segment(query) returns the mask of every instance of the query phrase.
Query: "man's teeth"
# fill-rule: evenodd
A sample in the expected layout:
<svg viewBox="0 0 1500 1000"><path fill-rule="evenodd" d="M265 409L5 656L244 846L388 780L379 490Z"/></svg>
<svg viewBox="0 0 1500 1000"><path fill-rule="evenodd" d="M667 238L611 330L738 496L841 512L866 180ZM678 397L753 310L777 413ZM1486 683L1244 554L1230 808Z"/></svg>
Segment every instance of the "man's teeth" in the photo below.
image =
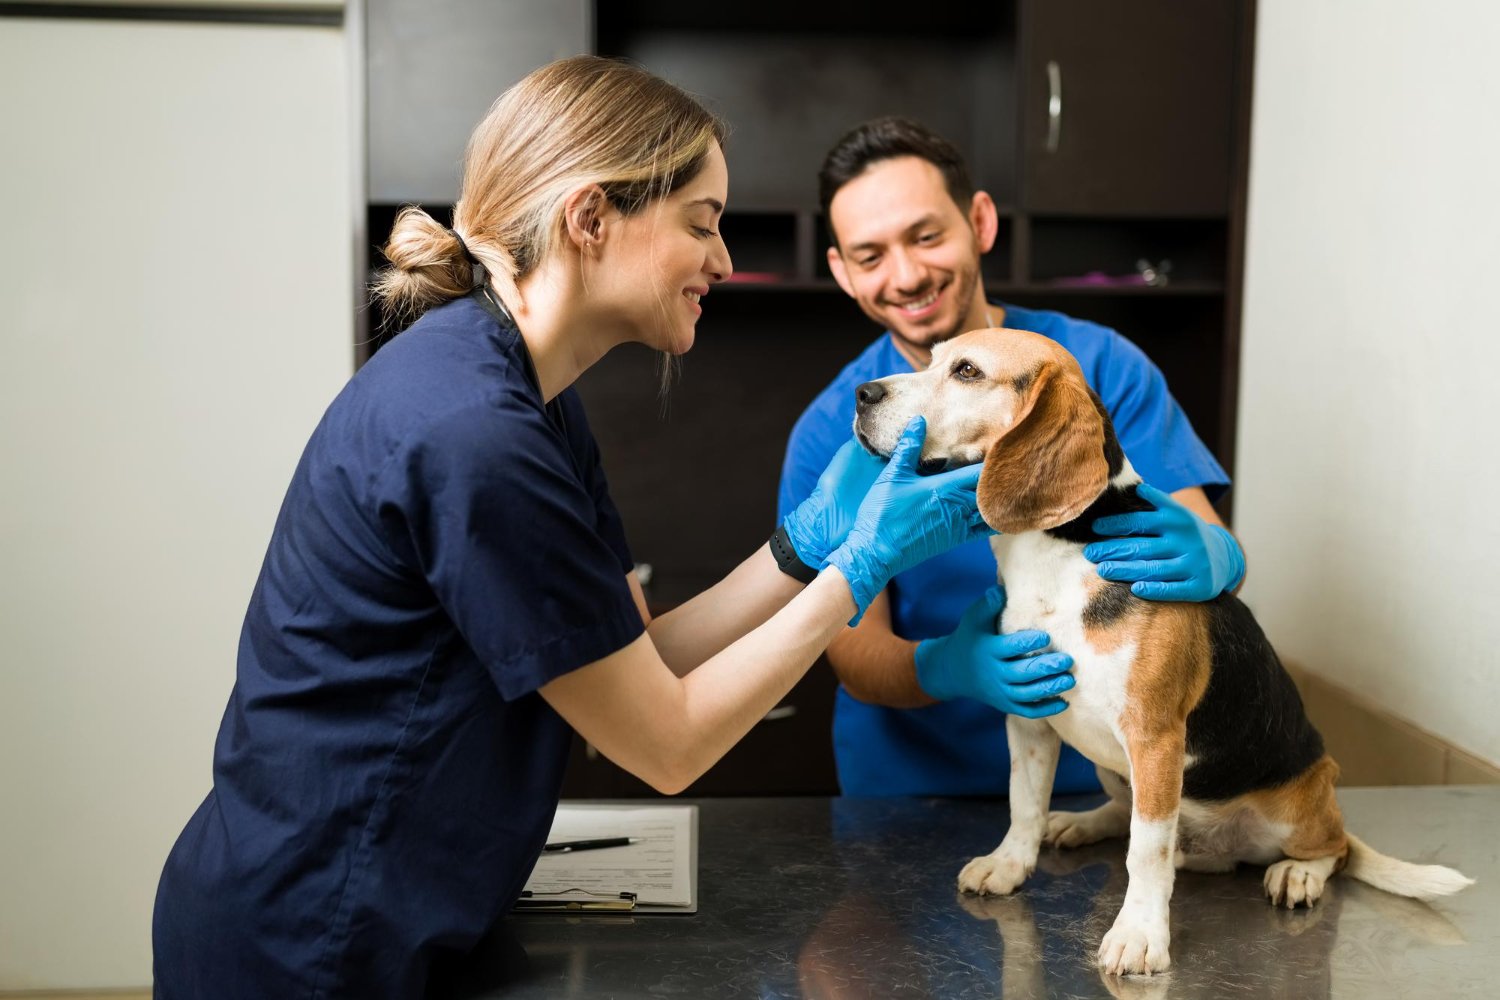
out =
<svg viewBox="0 0 1500 1000"><path fill-rule="evenodd" d="M935 302L941 292L935 291L923 299L911 302L901 304L901 308L907 311L918 311L925 308Z"/></svg>
<svg viewBox="0 0 1500 1000"><path fill-rule="evenodd" d="M684 294L692 303L699 303L701 298L701 294L690 290L685 290Z"/></svg>

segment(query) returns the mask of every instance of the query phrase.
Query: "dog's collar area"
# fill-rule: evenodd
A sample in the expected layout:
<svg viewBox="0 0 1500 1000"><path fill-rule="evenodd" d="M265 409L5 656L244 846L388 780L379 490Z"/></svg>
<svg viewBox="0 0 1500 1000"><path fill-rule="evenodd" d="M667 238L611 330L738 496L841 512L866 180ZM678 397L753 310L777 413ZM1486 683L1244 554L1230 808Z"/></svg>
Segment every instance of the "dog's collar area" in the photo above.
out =
<svg viewBox="0 0 1500 1000"><path fill-rule="evenodd" d="M1141 481L1137 477L1134 482L1112 482L1081 515L1067 523L1044 530L1051 536L1080 544L1087 544L1107 537L1094 532L1092 526L1096 519L1110 515L1154 510L1154 506L1139 496L1135 487Z"/></svg>
<svg viewBox="0 0 1500 1000"><path fill-rule="evenodd" d="M924 459L919 462L917 471L919 475L925 476L932 475L945 471L953 466L951 462L945 459Z"/></svg>

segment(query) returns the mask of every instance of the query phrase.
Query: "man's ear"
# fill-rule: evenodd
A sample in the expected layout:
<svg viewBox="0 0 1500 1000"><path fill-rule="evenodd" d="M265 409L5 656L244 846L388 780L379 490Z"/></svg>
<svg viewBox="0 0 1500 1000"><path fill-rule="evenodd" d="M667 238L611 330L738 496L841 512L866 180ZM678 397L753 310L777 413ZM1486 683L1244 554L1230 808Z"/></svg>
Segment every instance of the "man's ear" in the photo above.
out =
<svg viewBox="0 0 1500 1000"><path fill-rule="evenodd" d="M1013 534L1056 527L1077 518L1103 491L1108 484L1109 466L1104 452L1105 432L1103 421L1080 375L1048 360L1037 373L1012 427L989 449L977 487L977 507L987 523L998 531Z"/></svg>
<svg viewBox="0 0 1500 1000"><path fill-rule="evenodd" d="M606 219L613 210L601 186L597 184L589 184L570 193L564 203L564 220L569 240L583 253L593 253L606 237Z"/></svg>
<svg viewBox="0 0 1500 1000"><path fill-rule="evenodd" d="M849 297L854 298L855 294L850 281L846 266L839 249L836 245L828 246L826 253L829 266L836 283Z"/></svg>
<svg viewBox="0 0 1500 1000"><path fill-rule="evenodd" d="M988 253L994 246L998 235L998 212L993 200L987 192L977 191L972 197L968 215L970 224L975 233L980 255Z"/></svg>

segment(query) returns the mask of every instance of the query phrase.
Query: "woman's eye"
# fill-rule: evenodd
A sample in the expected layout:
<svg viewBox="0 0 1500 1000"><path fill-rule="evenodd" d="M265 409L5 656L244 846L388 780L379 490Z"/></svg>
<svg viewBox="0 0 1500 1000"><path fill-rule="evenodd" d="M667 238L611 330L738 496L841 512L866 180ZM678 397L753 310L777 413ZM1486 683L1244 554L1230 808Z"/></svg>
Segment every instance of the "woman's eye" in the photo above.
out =
<svg viewBox="0 0 1500 1000"><path fill-rule="evenodd" d="M963 362L954 369L954 374L964 380L972 380L980 378L982 374L975 366L967 362Z"/></svg>
<svg viewBox="0 0 1500 1000"><path fill-rule="evenodd" d="M695 232L699 238L706 239L717 235L717 233L710 229L699 227L693 227Z"/></svg>

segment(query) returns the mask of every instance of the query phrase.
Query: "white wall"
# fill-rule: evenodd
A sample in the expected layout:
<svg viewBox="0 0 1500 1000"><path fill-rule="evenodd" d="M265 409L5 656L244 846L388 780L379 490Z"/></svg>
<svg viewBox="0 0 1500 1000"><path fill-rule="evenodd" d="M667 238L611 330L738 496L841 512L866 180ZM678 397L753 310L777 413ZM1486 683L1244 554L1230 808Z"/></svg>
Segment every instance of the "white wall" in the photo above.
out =
<svg viewBox="0 0 1500 1000"><path fill-rule="evenodd" d="M1451 0L1422 4L1393 0L1259 0L1236 516L1250 566L1245 595L1282 654L1476 754L1500 762L1500 631L1496 579L1500 542L1500 488L1496 401L1500 356L1500 74L1494 69L1500 9L1492 0Z"/></svg>
<svg viewBox="0 0 1500 1000"><path fill-rule="evenodd" d="M150 982L150 913L160 866L177 834L210 785L211 746L233 678L238 630L282 494L307 435L352 368L351 162L344 39L339 29L21 19L0 19L0 219L0 636L0 988L140 985Z"/></svg>

